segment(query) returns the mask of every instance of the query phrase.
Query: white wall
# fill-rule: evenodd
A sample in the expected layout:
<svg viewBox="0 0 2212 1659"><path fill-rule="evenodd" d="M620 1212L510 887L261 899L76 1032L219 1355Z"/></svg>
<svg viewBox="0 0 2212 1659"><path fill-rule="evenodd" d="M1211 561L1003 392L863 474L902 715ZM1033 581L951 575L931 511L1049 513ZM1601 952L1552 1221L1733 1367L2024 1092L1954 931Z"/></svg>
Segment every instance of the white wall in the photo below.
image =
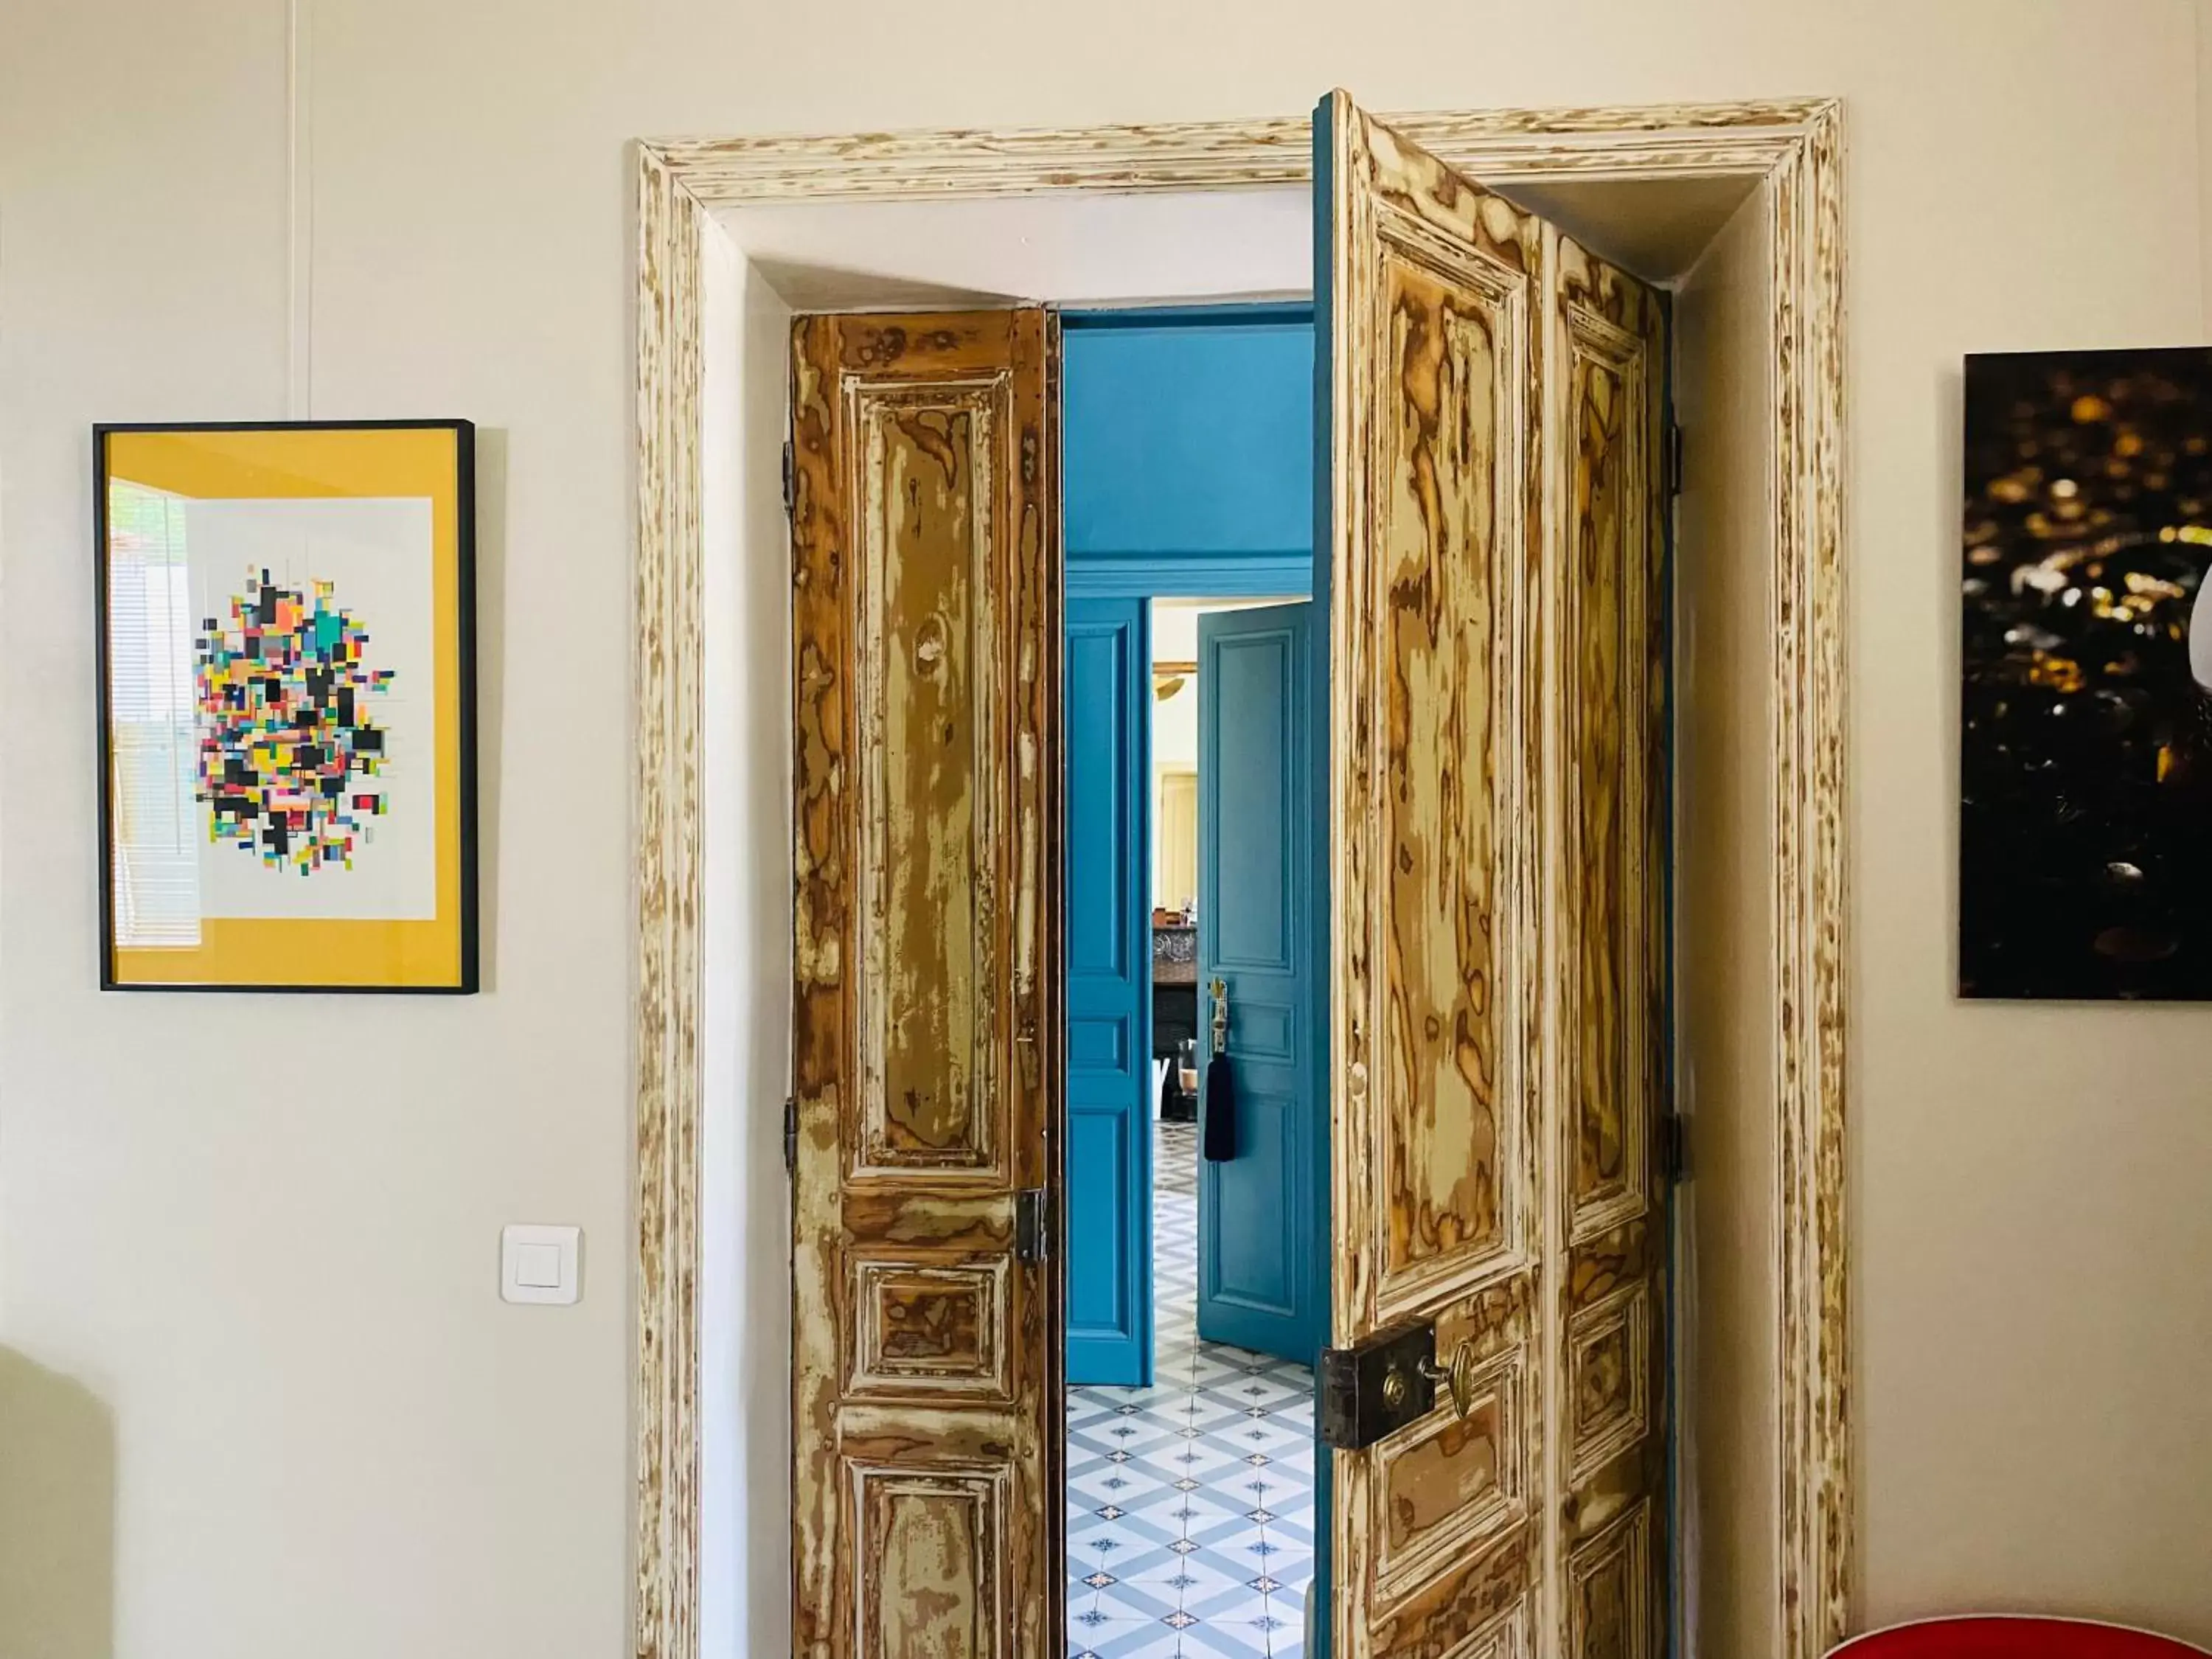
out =
<svg viewBox="0 0 2212 1659"><path fill-rule="evenodd" d="M710 228L702 241L702 526L706 555L702 895L701 1396L713 1404L701 1423L702 1530L712 1556L702 1579L702 1651L715 1655L771 1650L784 1644L788 1616L788 1532L784 1516L749 1496L788 1478L789 1204L780 1144L781 1104L789 1087L790 979L789 590L787 558L752 555L787 542L779 476L791 311L727 237Z"/></svg>
<svg viewBox="0 0 2212 1659"><path fill-rule="evenodd" d="M1684 435L1683 487L1677 504L1674 575L1675 982L1677 1109L1684 1115L1693 1178L1677 1190L1676 1401L1683 1554L1697 1569L1680 1615L1701 1659L1768 1659L1780 1649L1781 1622L1771 1597L1744 1594L1745 1586L1772 1583L1778 1564L1779 1435L1776 1187L1778 1149L1772 1091L1775 1055L1771 1024L1747 1015L1779 1004L1774 957L1772 803L1769 754L1772 714L1771 443L1773 362L1770 303L1772 255L1765 189L1736 212L1675 293L1674 411Z"/></svg>
<svg viewBox="0 0 2212 1659"><path fill-rule="evenodd" d="M313 412L469 415L483 425L488 994L474 1000L102 997L95 983L88 428L94 419L278 416L287 392L286 70L283 0L14 0L0 15L0 1654L47 1656L611 1656L625 1641L629 1485L629 374L628 140L641 134L1074 123L1298 111L1337 82L1379 108L1607 102L1838 92L1850 100L1854 1247L1864 1611L1880 1620L1965 1601L2078 1605L2212 1637L2212 1389L2208 1017L2183 1009L1963 1007L1951 998L1958 358L1966 349L2203 338L2197 52L2191 0L1466 0L1401 27L1308 0L1135 0L1115 13L987 0L910 28L847 0L787 8L751 0L307 0ZM512 1218L578 1221L587 1232L585 1301L569 1311L502 1307L492 1289L496 1227ZM239 1077L228 1056L304 1018L352 1039L349 1062L313 1091ZM786 1487L776 1450L755 1445L732 1469L746 1525L774 1535ZM778 1100L738 1091L737 1134L771 1137ZM754 1213L741 1236L751 1284L769 1229ZM771 1069L750 1052L727 1060L735 1079ZM718 1361L761 1386L758 1353Z"/></svg>

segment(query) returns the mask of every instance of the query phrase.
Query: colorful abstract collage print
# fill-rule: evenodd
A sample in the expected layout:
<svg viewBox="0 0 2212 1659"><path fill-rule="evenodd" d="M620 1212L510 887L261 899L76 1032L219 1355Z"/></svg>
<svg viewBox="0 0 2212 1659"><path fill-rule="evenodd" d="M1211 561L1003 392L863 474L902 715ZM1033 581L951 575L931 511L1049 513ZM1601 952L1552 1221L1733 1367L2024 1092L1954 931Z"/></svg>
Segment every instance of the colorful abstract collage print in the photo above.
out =
<svg viewBox="0 0 2212 1659"><path fill-rule="evenodd" d="M391 690L394 674L368 664L368 631L335 602L332 583L312 580L302 587L287 587L264 569L248 577L245 593L232 597L228 618L205 617L196 652L196 692L199 721L198 794L210 808L210 839L256 854L265 866L308 875L332 867L349 869L370 821L386 813L386 733L371 716L371 704Z"/></svg>

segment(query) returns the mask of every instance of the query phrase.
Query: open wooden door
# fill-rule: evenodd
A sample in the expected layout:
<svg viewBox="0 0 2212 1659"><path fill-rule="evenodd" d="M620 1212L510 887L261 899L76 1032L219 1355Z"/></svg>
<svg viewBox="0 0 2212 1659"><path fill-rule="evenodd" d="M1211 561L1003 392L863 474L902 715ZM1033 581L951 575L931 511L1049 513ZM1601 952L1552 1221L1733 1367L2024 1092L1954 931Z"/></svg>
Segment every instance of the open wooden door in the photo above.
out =
<svg viewBox="0 0 2212 1659"><path fill-rule="evenodd" d="M1663 938L1662 313L1653 293L1365 116L1340 92L1322 103L1315 137L1321 481L1317 532L1330 599L1332 1329L1319 1406L1332 1455L1331 1632L1335 1657L1656 1659L1663 1646L1667 1549L1662 1187L1656 1159L1663 1057Z"/></svg>
<svg viewBox="0 0 2212 1659"><path fill-rule="evenodd" d="M1060 613L1051 320L1029 310L928 316L805 317L794 327L795 1076L793 1446L794 1650L812 1659L1045 1656L1060 1626L1059 1273L1044 1206L1060 1079L1061 971L1057 923Z"/></svg>

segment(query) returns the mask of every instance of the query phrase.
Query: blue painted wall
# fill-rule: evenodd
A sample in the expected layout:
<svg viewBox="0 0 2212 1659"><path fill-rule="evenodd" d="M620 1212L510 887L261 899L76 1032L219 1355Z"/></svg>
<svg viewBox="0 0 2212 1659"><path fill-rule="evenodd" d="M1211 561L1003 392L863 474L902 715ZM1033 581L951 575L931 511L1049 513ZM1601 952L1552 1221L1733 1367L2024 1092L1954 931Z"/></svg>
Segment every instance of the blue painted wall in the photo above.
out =
<svg viewBox="0 0 2212 1659"><path fill-rule="evenodd" d="M1311 559L1313 337L1310 307L1301 305L1071 313L1063 319L1063 446L1065 533L1071 592L1206 596L1304 592Z"/></svg>

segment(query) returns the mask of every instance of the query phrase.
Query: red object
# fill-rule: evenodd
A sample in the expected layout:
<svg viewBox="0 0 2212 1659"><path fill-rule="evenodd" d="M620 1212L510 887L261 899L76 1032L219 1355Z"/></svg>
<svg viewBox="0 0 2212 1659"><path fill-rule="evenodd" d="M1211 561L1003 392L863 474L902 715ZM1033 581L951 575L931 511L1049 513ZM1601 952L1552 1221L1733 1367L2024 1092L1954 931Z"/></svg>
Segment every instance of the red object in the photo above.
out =
<svg viewBox="0 0 2212 1659"><path fill-rule="evenodd" d="M1831 1659L2203 1659L2209 1650L2187 1643L2136 1629L2087 1620L2043 1617L1984 1615L1929 1620L1895 1626L1850 1639L1832 1651Z"/></svg>

